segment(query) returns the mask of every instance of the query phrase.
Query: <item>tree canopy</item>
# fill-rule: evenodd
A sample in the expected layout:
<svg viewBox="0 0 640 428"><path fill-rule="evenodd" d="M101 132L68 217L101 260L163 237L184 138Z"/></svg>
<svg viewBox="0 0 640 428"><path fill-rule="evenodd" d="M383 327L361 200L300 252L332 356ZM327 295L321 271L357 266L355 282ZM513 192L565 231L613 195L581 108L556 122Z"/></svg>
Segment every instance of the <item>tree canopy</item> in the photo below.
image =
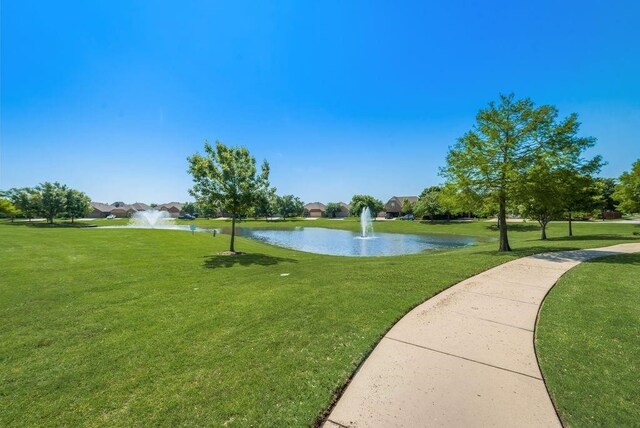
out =
<svg viewBox="0 0 640 428"><path fill-rule="evenodd" d="M278 197L276 194L276 188L265 187L258 192L253 210L254 216L259 217L264 217L267 219L276 215L278 211L278 205L277 207Z"/></svg>
<svg viewBox="0 0 640 428"><path fill-rule="evenodd" d="M498 102L491 102L477 113L475 126L458 140L447 155L447 165L441 172L453 186L465 192L470 192L487 201L497 207L500 236L499 243L499 251L510 251L506 218L509 207L514 207L518 202L519 188L532 168L543 160L555 168L572 169L585 162L580 156L584 150L594 144L595 139L588 137L578 137L579 123L575 113L559 121L557 108L549 105L536 106L529 98L517 99L512 95L500 95ZM592 161L598 164L599 158Z"/></svg>
<svg viewBox="0 0 640 428"><path fill-rule="evenodd" d="M66 199L68 189L66 185L61 184L57 182L52 183L46 182L39 185L36 189L40 195L40 215L43 215L49 223L53 223L55 217L65 211Z"/></svg>
<svg viewBox="0 0 640 428"><path fill-rule="evenodd" d="M304 205L302 201L297 197L293 195L286 195L282 196L277 196L276 201L277 212L285 219L289 217L294 217L302 215L304 209Z"/></svg>
<svg viewBox="0 0 640 428"><path fill-rule="evenodd" d="M66 215L70 218L73 224L75 218L81 218L88 214L90 210L90 201L89 197L85 194L77 190L73 189L68 189L66 193L65 207L64 208Z"/></svg>
<svg viewBox="0 0 640 428"><path fill-rule="evenodd" d="M631 170L622 174L619 179L619 183L615 187L615 191L612 196L612 197L620 202L618 208L624 212L629 213L640 213L640 158L633 163Z"/></svg>
<svg viewBox="0 0 640 428"><path fill-rule="evenodd" d="M340 203L336 202L331 202L326 205L325 211L328 218L335 218L341 211L341 207Z"/></svg>
<svg viewBox="0 0 640 428"><path fill-rule="evenodd" d="M599 177L595 179L594 188L596 194L594 202L596 208L600 210L603 221L604 220L606 211L612 211L617 208L618 202L614 197L616 182L616 180L612 178L605 178Z"/></svg>
<svg viewBox="0 0 640 428"><path fill-rule="evenodd" d="M194 186L189 192L200 203L207 205L217 205L232 215L232 229L229 252L235 253L235 222L238 215L245 214L253 207L260 193L269 187L269 165L266 160L263 162L260 173L257 172L255 159L245 147L229 147L217 140L215 148L205 141L205 155L197 153L188 158L189 166L188 170L193 176Z"/></svg>
<svg viewBox="0 0 640 428"><path fill-rule="evenodd" d="M2 216L11 218L13 221L13 219L16 215L20 214L20 210L9 200L4 198L0 198L0 213Z"/></svg>
<svg viewBox="0 0 640 428"><path fill-rule="evenodd" d="M365 207L369 207L372 217L375 218L379 212L381 212L384 208L384 204L379 200L369 195L353 195L350 205L350 215L355 216L360 216L362 212Z"/></svg>
<svg viewBox="0 0 640 428"><path fill-rule="evenodd" d="M419 217L429 216L432 221L436 215L443 213L443 209L440 203L440 198L441 188L438 186L432 186L423 190L414 206L414 212Z"/></svg>

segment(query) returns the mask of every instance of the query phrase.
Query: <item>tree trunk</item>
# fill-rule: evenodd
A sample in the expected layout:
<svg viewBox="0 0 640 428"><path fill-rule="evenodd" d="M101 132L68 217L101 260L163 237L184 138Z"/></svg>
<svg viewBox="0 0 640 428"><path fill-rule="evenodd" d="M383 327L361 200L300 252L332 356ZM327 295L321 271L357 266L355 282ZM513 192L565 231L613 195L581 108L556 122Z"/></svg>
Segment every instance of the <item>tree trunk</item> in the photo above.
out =
<svg viewBox="0 0 640 428"><path fill-rule="evenodd" d="M236 215L234 211L232 214L232 229L230 243L230 252L235 253L235 245L234 247L235 239L235 225Z"/></svg>
<svg viewBox="0 0 640 428"><path fill-rule="evenodd" d="M499 213L498 217L499 233L499 251L504 252L511 250L508 239L506 217L506 202L504 197L501 197L499 203Z"/></svg>
<svg viewBox="0 0 640 428"><path fill-rule="evenodd" d="M573 236L572 229L572 213L570 212L568 213L569 217L568 221L569 231L569 236Z"/></svg>
<svg viewBox="0 0 640 428"><path fill-rule="evenodd" d="M74 218L72 215L71 219L71 223L74 224Z"/></svg>
<svg viewBox="0 0 640 428"><path fill-rule="evenodd" d="M547 238L546 231L546 227L548 222L545 220L539 220L539 222L541 226L541 240L546 240Z"/></svg>

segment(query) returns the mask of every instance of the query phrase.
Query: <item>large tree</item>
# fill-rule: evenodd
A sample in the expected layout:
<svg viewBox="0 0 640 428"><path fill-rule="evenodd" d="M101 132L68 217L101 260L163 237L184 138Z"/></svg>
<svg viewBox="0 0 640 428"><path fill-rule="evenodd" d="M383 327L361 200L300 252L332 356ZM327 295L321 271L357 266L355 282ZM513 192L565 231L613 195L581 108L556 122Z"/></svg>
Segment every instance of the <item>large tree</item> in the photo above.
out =
<svg viewBox="0 0 640 428"><path fill-rule="evenodd" d="M627 213L640 213L640 158L634 162L630 171L622 174L619 179L619 184L616 185L614 194L612 195L614 199L620 201L618 208Z"/></svg>
<svg viewBox="0 0 640 428"><path fill-rule="evenodd" d="M84 193L74 189L68 189L66 193L65 208L65 212L71 219L72 224L75 218L79 218L83 217L89 213L90 209L90 198Z"/></svg>
<svg viewBox="0 0 640 428"><path fill-rule="evenodd" d="M499 251L510 251L506 218L508 209L517 203L518 188L527 172L541 158L554 157L554 163L558 165L575 162L585 148L593 146L595 139L576 136L579 126L577 115L573 114L562 120L557 120L558 113L555 107L548 105L537 106L529 99L515 99L514 95L500 95L498 102L490 102L487 108L480 110L476 117L476 123L473 128L457 141L447 155L447 165L441 172L456 187L476 194L497 206L499 231Z"/></svg>
<svg viewBox="0 0 640 428"><path fill-rule="evenodd" d="M379 212L383 211L384 204L379 200L369 195L353 195L350 205L350 215L355 216L360 216L364 208L368 207L370 211L372 217L375 218Z"/></svg>
<svg viewBox="0 0 640 428"><path fill-rule="evenodd" d="M46 182L36 187L36 191L40 194L40 203L39 214L47 219L48 223L52 224L56 216L65 212L68 190L67 186L54 181L54 183Z"/></svg>
<svg viewBox="0 0 640 428"><path fill-rule="evenodd" d="M232 216L232 228L229 251L235 254L235 224L237 216L244 214L253 206L260 192L269 187L269 165L265 160L262 165L260 174L257 171L255 159L245 147L228 147L217 140L215 148L205 141L205 155L197 153L188 158L189 170L193 177L194 185L190 193L200 203L218 205Z"/></svg>

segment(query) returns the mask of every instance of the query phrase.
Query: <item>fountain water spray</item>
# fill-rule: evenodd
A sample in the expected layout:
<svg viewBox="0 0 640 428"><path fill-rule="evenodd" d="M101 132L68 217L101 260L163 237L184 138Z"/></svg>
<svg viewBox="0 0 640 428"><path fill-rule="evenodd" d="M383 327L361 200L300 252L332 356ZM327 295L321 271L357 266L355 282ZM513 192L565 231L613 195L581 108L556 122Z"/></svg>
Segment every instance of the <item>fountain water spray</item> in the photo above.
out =
<svg viewBox="0 0 640 428"><path fill-rule="evenodd" d="M129 225L140 228L159 228L171 226L173 224L169 223L174 219L166 211L154 210L149 210L147 211L141 211L134 213L130 220Z"/></svg>
<svg viewBox="0 0 640 428"><path fill-rule="evenodd" d="M371 213L369 207L365 207L362 211L360 218L361 232L361 237L364 238L370 237L373 233L373 227Z"/></svg>

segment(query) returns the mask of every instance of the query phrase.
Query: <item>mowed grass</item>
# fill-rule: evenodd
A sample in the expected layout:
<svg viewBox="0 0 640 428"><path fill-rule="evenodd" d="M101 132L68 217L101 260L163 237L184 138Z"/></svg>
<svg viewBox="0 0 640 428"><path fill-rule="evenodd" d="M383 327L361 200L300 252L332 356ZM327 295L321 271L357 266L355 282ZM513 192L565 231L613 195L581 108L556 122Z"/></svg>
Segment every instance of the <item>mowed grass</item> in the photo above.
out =
<svg viewBox="0 0 640 428"><path fill-rule="evenodd" d="M599 259L584 263L568 272L552 290L545 300L538 325L536 347L547 385L563 421L570 426L639 426L640 416L640 253Z"/></svg>
<svg viewBox="0 0 640 428"><path fill-rule="evenodd" d="M238 237L237 248L248 254L236 257L216 255L228 248L228 237L177 231L62 227L34 227L5 223L0 228L0 425L117 426L146 425L309 426L318 421L357 367L392 324L414 306L456 282L518 256L549 250L584 248L637 240L638 225L604 224L577 224L574 239L564 239L566 224L551 224L549 234L558 238L543 242L538 240L539 230L533 224L513 225L511 240L517 251L509 254L496 253L496 241L462 249L397 257L365 258L331 257L291 251ZM376 223L376 230L419 233L450 233L494 237L493 225L484 222L433 225L398 221ZM294 225L357 228L355 220L281 221L281 228ZM227 222L202 220L201 226L216 227ZM274 224L248 221L241 226L257 227Z"/></svg>

